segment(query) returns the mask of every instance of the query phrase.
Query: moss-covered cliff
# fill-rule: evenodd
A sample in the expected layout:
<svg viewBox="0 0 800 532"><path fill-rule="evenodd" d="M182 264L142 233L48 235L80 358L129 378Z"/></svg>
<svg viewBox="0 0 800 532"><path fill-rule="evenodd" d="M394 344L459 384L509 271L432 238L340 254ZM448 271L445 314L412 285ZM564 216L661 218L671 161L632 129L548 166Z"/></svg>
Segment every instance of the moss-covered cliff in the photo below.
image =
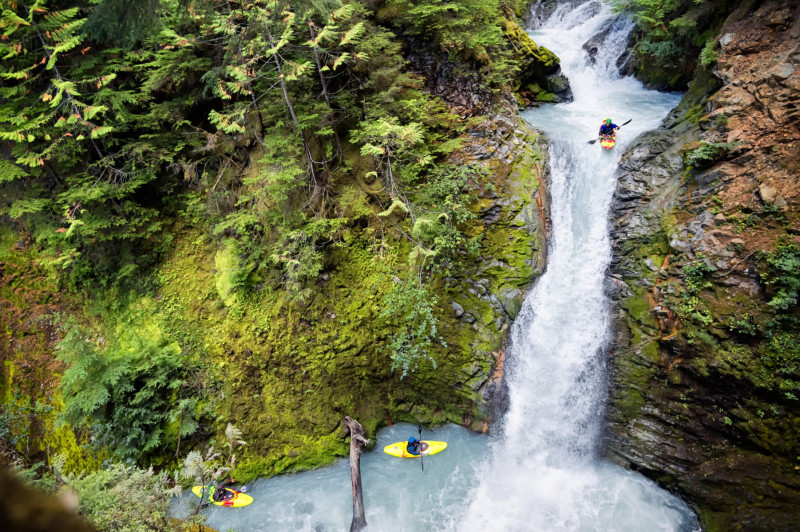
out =
<svg viewBox="0 0 800 532"><path fill-rule="evenodd" d="M2 392L6 423L0 425L0 437L25 460L46 459L63 453L68 471L92 470L120 449L119 441L158 442L138 455L131 447L124 452L144 464L170 465L189 450L213 441L230 422L242 430L247 446L235 474L239 480L322 465L347 452L341 420L346 414L357 418L371 435L381 425L403 420L435 425L450 422L486 431L494 392L501 375L505 332L516 315L526 288L544 268L549 200L540 185L545 176L545 148L537 133L520 120L510 85L489 86L476 74L477 64L447 58L434 45L418 50L411 38L377 41L386 49L407 51L402 74L377 72L375 78L403 112L423 114L433 143L447 145L449 151L408 159L419 166L404 192L389 191L377 155L402 150L392 143L367 157L354 138L342 139L341 164L325 166L327 183L315 192L293 193L278 207L264 184L281 164L259 136L256 119L247 120L245 133L210 135L204 149L211 167L223 160L218 173L194 177L199 166L186 167L182 193L162 201L170 207L153 227L151 256L98 282L87 269L79 292L64 274L80 249L58 257L28 236L30 229L4 218L0 259L0 306L3 310ZM387 313L393 292L425 276L426 304L433 302L431 346L404 378L402 365L396 369L391 346L399 330L407 330L406 307ZM250 218L236 232L230 225L216 231L210 222L263 209L275 221L306 208L317 216L325 235L306 245L308 225L279 241L276 227L267 227L259 246L241 236L254 227ZM446 168L465 169L458 191L441 191L442 202L407 208L439 183L419 179L435 160ZM520 33L513 39L530 41L519 59L532 77L552 73L558 59ZM138 402L167 401L171 413L156 424L136 417L147 409ZM418 263L454 242L461 242L434 268L422 269ZM72 410L74 426L63 425L65 394L84 402ZM78 206L66 214L69 227L52 231L69 238L77 226ZM61 382L67 367L74 368L71 389ZM291 277L293 268L308 268L300 282ZM118 417L125 401L137 405ZM98 381L82 386L88 372ZM140 248L126 249L126 260Z"/></svg>
<svg viewBox="0 0 800 532"><path fill-rule="evenodd" d="M219 428L232 421L243 431L249 447L237 473L239 479L325 464L347 452L341 422L344 415L356 416L370 434L382 424L403 420L431 424L454 422L479 430L485 429L493 385L492 374L502 352L503 334L520 305L524 290L544 266L545 233L535 199L539 194L539 176L531 170L544 158L538 136L517 119L500 115L481 124L463 155L464 162L482 156L489 171L476 187L468 233L480 243L477 252L464 258L469 264L454 276L438 276L434 282L441 341L430 353L436 365L425 362L405 378L392 370L387 345L398 321L381 317L383 299L407 269L408 246L401 234L377 225L378 218L366 218L364 226L345 229L338 244L325 251L324 266L307 301L292 304L281 292L268 291L252 297L225 299L226 257L231 250L211 243L188 229L155 274L160 281L154 296L133 302L149 317L156 317L164 331L199 351L219 380L216 397Z"/></svg>
<svg viewBox="0 0 800 532"><path fill-rule="evenodd" d="M202 430L213 432L232 422L242 429L249 446L237 472L240 479L321 465L347 452L341 422L344 415L357 416L371 434L380 425L401 420L434 424L453 422L485 431L505 331L515 316L526 288L544 266L546 205L539 187L544 156L538 135L511 112L490 117L476 128L460 157L463 162L479 161L489 170L475 188L470 208L475 216L466 230L479 244L475 252L464 256L465 267L453 276L438 275L434 283L441 340L430 353L436 364L424 363L404 379L392 372L387 343L398 321L381 317L383 296L406 274L408 246L401 234L381 227L373 212L362 224L344 230L338 243L324 252L324 266L306 302L292 302L279 291L268 290L246 297L230 290L230 280L239 268L233 241L218 244L187 224L177 227L173 244L153 272L149 287L136 291L100 291L92 299L69 298L95 328L98 337L122 338L130 331L175 342L194 360L201 360L191 385L204 387L213 399L202 416L213 423ZM50 403L60 368L53 358L53 343L58 337L48 318L62 296L33 265L37 253L11 232L4 233L2 302L8 315L19 314L17 323L7 323L4 353L6 405L19 393L18 417L27 412L35 423L33 396ZM18 444L39 447L47 430L33 428L13 436ZM48 436L49 453L71 451L72 466L79 467L81 453L73 446L61 447ZM49 386L45 396L20 386L27 382L29 386ZM39 351L46 361L37 365L31 354ZM37 278L48 286L38 287ZM38 341L26 339L38 334Z"/></svg>
<svg viewBox="0 0 800 532"><path fill-rule="evenodd" d="M659 130L643 135L622 158L613 212L615 256L609 285L617 302L617 338L612 354L613 389L610 403L608 451L612 459L643 472L684 496L697 509L707 530L795 530L800 506L800 440L798 291L800 271L797 154L800 150L798 119L800 24L793 2L772 1L761 4L742 2L716 35L717 59L708 71L698 68L688 94Z"/></svg>

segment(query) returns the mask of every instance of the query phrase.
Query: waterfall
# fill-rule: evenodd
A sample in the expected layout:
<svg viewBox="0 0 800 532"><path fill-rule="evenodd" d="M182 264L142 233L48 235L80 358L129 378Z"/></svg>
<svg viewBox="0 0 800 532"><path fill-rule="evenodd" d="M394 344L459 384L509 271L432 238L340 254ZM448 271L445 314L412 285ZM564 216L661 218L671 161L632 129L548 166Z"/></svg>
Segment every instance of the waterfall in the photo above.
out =
<svg viewBox="0 0 800 532"><path fill-rule="evenodd" d="M610 259L608 212L615 184L614 175L622 151L638 133L655 128L679 99L677 95L648 91L633 79L621 78L616 67L617 58L624 52L632 23L612 13L607 4L594 0L563 2L545 18L541 1L533 5L536 43L552 49L562 60L562 70L570 81L576 101L526 112L525 118L548 135L551 160L552 225L547 269L527 297L510 333L508 381L510 404L493 441L491 456L481 469L479 484L471 491L468 509L457 530L699 530L696 521L684 504L643 477L601 460L602 432L607 391L606 365L609 336L609 305L602 285ZM618 144L611 152L586 142L596 137L600 123L608 115L618 124L632 118L632 122L618 132ZM592 59L581 46L592 36L598 45Z"/></svg>

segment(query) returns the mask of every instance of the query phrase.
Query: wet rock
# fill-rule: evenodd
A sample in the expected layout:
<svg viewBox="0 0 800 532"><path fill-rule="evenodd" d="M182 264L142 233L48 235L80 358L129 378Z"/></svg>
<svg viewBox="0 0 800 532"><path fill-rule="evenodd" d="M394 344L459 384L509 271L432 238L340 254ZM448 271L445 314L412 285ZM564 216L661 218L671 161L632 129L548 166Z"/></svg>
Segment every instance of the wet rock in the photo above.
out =
<svg viewBox="0 0 800 532"><path fill-rule="evenodd" d="M633 30L633 26L627 17L620 15L603 23L595 34L586 41L582 46L582 48L586 54L586 59L589 64L596 65L599 57L599 52L608 48L607 42L611 38L616 39L619 32L626 32L629 34ZM621 74L629 74L625 72L630 66L630 50L626 50L620 57L612 58L613 63Z"/></svg>
<svg viewBox="0 0 800 532"><path fill-rule="evenodd" d="M552 14L561 2L558 0L545 0L533 3L530 7L528 12L522 17L526 22L525 28L535 29L541 26Z"/></svg>
<svg viewBox="0 0 800 532"><path fill-rule="evenodd" d="M451 105L454 110L463 116L474 116L492 108L493 102L492 93L480 81L478 74L469 69L464 69L456 58L452 58L447 54L440 54L432 52L435 48L431 43L422 38L406 36L406 43L408 50L407 57L411 71L424 75L427 89Z"/></svg>
<svg viewBox="0 0 800 532"><path fill-rule="evenodd" d="M789 63L781 63L772 70L772 76L780 80L784 80L790 77L794 73L795 69L793 65Z"/></svg>
<svg viewBox="0 0 800 532"><path fill-rule="evenodd" d="M558 72L547 77L549 84L546 86L553 95L551 103L571 102L574 98L568 79L564 74L559 71Z"/></svg>
<svg viewBox="0 0 800 532"><path fill-rule="evenodd" d="M482 217L486 225L491 225L499 221L501 217L502 210L502 206L498 204L494 204L491 206L482 213Z"/></svg>
<svg viewBox="0 0 800 532"><path fill-rule="evenodd" d="M789 26L793 18L793 13L792 9L787 7L770 13L767 19L767 25L775 27L776 26L785 29Z"/></svg>
<svg viewBox="0 0 800 532"><path fill-rule="evenodd" d="M734 36L735 35L730 33L726 33L720 38L719 43L721 47L726 47L733 40Z"/></svg>
<svg viewBox="0 0 800 532"><path fill-rule="evenodd" d="M454 301L451 300L451 308L453 309L455 317L457 318L461 318L464 314L464 310L462 306Z"/></svg>
<svg viewBox="0 0 800 532"><path fill-rule="evenodd" d="M523 292L518 288L508 288L500 292L500 302L505 313L511 320L515 319L519 312L523 299Z"/></svg>
<svg viewBox="0 0 800 532"><path fill-rule="evenodd" d="M559 59L547 48L537 45L523 29L515 21L503 20L502 26L506 35L513 45L521 61L521 65L516 89L524 96L533 101L556 103L571 101L573 97L568 80L561 72Z"/></svg>

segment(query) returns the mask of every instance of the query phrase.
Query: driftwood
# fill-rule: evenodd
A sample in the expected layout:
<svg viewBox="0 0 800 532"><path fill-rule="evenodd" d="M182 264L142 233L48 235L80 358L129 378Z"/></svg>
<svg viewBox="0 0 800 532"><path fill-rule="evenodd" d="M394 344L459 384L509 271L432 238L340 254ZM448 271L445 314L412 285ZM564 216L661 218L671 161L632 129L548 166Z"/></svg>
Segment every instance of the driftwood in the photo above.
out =
<svg viewBox="0 0 800 532"><path fill-rule="evenodd" d="M363 530L366 526L365 512L364 508L362 490L360 467L360 456L362 446L369 444L369 440L364 438L364 431L362 426L355 420L346 415L344 421L350 431L350 455L351 477L353 500L353 517L350 528L351 532Z"/></svg>

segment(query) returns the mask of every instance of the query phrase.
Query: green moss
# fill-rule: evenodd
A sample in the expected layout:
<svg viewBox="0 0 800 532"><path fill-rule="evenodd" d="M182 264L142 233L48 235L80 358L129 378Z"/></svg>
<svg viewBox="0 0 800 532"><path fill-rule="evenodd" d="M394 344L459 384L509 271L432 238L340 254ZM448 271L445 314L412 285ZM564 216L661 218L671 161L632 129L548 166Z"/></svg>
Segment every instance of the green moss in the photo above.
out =
<svg viewBox="0 0 800 532"><path fill-rule="evenodd" d="M233 239L224 239L222 246L217 252L215 258L216 275L215 276L215 283L219 296L227 307L235 304L238 298L236 288L241 285L238 242Z"/></svg>
<svg viewBox="0 0 800 532"><path fill-rule="evenodd" d="M725 532L731 530L731 521L732 515L727 512L714 511L705 506L701 506L697 512L702 529L708 532Z"/></svg>
<svg viewBox="0 0 800 532"><path fill-rule="evenodd" d="M28 237L11 230L5 226L0 226L0 261L3 267L0 271L0 298L21 309L50 302L59 290L58 283L54 275L41 266L46 259L32 242L28 241Z"/></svg>
<svg viewBox="0 0 800 532"><path fill-rule="evenodd" d="M560 61L556 55L545 47L538 46L522 28L517 22L506 19L502 21L502 26L503 30L520 56L527 62L536 62L548 69L558 66Z"/></svg>
<svg viewBox="0 0 800 532"><path fill-rule="evenodd" d="M658 364L661 360L659 348L657 341L650 341L645 343L642 347L642 353L644 357L654 363Z"/></svg>
<svg viewBox="0 0 800 532"><path fill-rule="evenodd" d="M624 369L625 381L629 384L623 389L618 391L614 399L615 407L621 411L626 419L636 419L640 410L646 403L641 391L649 386L649 382L653 374L642 366L635 366L627 362Z"/></svg>
<svg viewBox="0 0 800 532"><path fill-rule="evenodd" d="M536 44L517 22L505 19L502 23L503 30L511 43L521 66L519 75L515 83L515 91L526 91L537 101L548 102L554 99L554 93L566 88L558 85L548 77L558 72L560 65L560 60L555 54L545 47Z"/></svg>
<svg viewBox="0 0 800 532"><path fill-rule="evenodd" d="M643 323L649 316L649 305L644 294L644 290L640 287L636 287L633 294L622 302L622 306L627 310L633 320L639 323Z"/></svg>

